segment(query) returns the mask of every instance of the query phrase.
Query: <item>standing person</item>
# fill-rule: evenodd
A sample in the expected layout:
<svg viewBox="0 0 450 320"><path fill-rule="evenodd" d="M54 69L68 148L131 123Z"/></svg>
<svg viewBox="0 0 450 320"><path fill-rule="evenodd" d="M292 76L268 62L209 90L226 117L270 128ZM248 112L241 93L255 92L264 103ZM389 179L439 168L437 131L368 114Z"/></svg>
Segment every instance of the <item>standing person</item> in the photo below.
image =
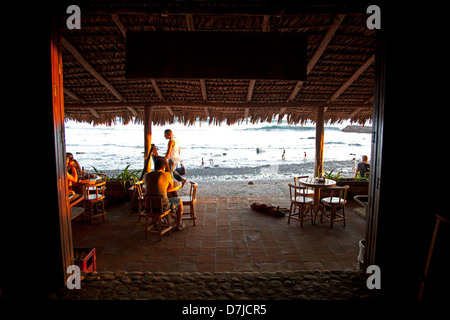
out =
<svg viewBox="0 0 450 320"><path fill-rule="evenodd" d="M307 159L307 155L305 151L304 153L304 160L306 163Z"/></svg>
<svg viewBox="0 0 450 320"><path fill-rule="evenodd" d="M366 177L366 176L370 171L370 165L368 162L368 157L367 155L363 155L362 158L362 162L359 163L357 167L357 171L355 175L356 178L358 174L359 173L361 177Z"/></svg>
<svg viewBox="0 0 450 320"><path fill-rule="evenodd" d="M285 160L285 149L283 149L282 160Z"/></svg>
<svg viewBox="0 0 450 320"><path fill-rule="evenodd" d="M357 163L356 158L353 158L352 161L352 173L356 173L357 165Z"/></svg>
<svg viewBox="0 0 450 320"><path fill-rule="evenodd" d="M169 140L166 153L164 157L168 162L170 171L170 173L175 180L182 182L182 188L186 182L186 179L183 179L175 170L178 162L180 161L180 153L181 153L179 140L178 140L170 129L166 129L164 132L164 137Z"/></svg>
<svg viewBox="0 0 450 320"><path fill-rule="evenodd" d="M176 213L176 218L177 226L176 230L182 230L186 226L182 223L183 205L182 200L178 197L168 197L168 192L173 192L182 187L180 186L175 187L173 181L171 174L168 172L166 172L165 158L161 157L155 157L154 163L155 167L154 171L146 173L144 176L144 181L146 188L146 194L154 196L163 196L163 200L164 210L170 209Z"/></svg>

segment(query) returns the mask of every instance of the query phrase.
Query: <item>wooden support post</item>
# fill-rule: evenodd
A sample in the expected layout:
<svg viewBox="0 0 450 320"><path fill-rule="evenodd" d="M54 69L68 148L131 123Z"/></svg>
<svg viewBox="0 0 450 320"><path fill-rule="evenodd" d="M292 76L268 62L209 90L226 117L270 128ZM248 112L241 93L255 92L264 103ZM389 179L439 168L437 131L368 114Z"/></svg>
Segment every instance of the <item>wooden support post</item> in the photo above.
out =
<svg viewBox="0 0 450 320"><path fill-rule="evenodd" d="M324 138L324 108L318 106L316 116L316 132L315 159L315 163L314 176L316 177L322 174L323 170L323 160Z"/></svg>
<svg viewBox="0 0 450 320"><path fill-rule="evenodd" d="M147 105L144 109L144 159L146 159L151 148L152 128L152 107ZM151 170L151 165L148 165L147 168L143 168L148 172L152 171ZM150 160L148 163L151 164ZM145 160L144 163L146 163Z"/></svg>

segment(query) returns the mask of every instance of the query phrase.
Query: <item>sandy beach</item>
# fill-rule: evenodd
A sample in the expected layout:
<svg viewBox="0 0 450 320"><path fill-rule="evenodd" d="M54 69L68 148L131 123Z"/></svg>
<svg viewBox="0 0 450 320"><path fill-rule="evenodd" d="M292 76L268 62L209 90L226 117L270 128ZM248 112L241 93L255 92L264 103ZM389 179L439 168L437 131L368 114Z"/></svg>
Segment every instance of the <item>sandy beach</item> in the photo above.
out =
<svg viewBox="0 0 450 320"><path fill-rule="evenodd" d="M298 164L278 165L267 165L256 167L224 168L218 167L192 168L186 168L187 172L184 178L198 183L198 194L203 197L212 198L218 197L217 189L220 185L220 197L238 197L244 194L247 196L260 196L289 197L289 189L287 184L291 182L293 177L303 175L312 176L314 169L314 162L303 162ZM335 173L342 171L342 176L350 177L354 175L351 171L351 161L329 161L324 163L324 170L329 173L332 169ZM120 170L103 170L110 177L120 172ZM189 192L188 183L184 188L179 191L180 196Z"/></svg>

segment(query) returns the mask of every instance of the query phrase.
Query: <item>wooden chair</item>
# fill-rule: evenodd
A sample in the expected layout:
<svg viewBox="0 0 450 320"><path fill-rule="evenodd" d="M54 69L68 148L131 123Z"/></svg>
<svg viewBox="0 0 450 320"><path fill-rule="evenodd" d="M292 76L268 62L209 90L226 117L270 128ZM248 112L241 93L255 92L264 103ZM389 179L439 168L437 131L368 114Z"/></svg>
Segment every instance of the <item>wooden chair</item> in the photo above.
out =
<svg viewBox="0 0 450 320"><path fill-rule="evenodd" d="M143 187L144 181L142 180L136 182L134 188L135 186L135 190L138 203L138 222L140 222L141 217L145 216L145 213L143 213L144 196ZM131 208L131 203L130 206Z"/></svg>
<svg viewBox="0 0 450 320"><path fill-rule="evenodd" d="M163 196L156 196L144 195L144 209L143 213L144 213L146 217L145 226L145 239L147 239L147 234L150 233L156 234L159 236L159 240L162 241L162 235L167 232L171 231L172 226L169 222L169 214L172 212L171 209L167 210L164 210L163 200ZM152 218L152 223L153 224L149 225L149 218ZM163 224L163 218L165 217L166 223ZM155 228L157 230L151 230Z"/></svg>
<svg viewBox="0 0 450 320"><path fill-rule="evenodd" d="M309 197L313 197L314 195L314 190L310 188L306 187L305 191L304 189L305 195L305 196ZM295 186L299 186L301 185L299 179L303 178L307 178L310 176L297 176L299 177L294 177L294 184Z"/></svg>
<svg viewBox="0 0 450 320"><path fill-rule="evenodd" d="M83 214L85 210L84 207L85 206L81 207L75 206L82 203L83 199L84 199L82 195L76 194L74 194L69 196L69 205L71 220L75 220L75 219Z"/></svg>
<svg viewBox="0 0 450 320"><path fill-rule="evenodd" d="M306 187L302 186L297 186L289 183L290 197L291 202L288 219L288 224L290 223L290 219L292 219L300 221L300 227L303 228L303 221L310 220L313 224L313 211L312 209L313 199L308 193ZM309 215L305 214L309 208ZM298 212L296 212L296 208L298 208Z"/></svg>
<svg viewBox="0 0 450 320"><path fill-rule="evenodd" d="M333 221L343 221L344 227L346 226L345 205L347 203L346 198L349 187L348 185L340 187L333 187L328 189L331 193L330 197L323 198L321 201L323 205L321 217L320 222L322 223L323 218L330 220L330 228L333 228ZM338 214L335 210L339 207L342 207L342 214ZM331 208L330 214L327 214L326 206ZM336 220L336 216L339 217Z"/></svg>
<svg viewBox="0 0 450 320"><path fill-rule="evenodd" d="M83 185L83 193L84 203L85 209L84 216L91 220L91 223L93 223L93 220L98 217L103 217L103 221L107 220L106 219L106 212L104 204L106 184L106 181L101 181L94 184L87 184Z"/></svg>
<svg viewBox="0 0 450 320"><path fill-rule="evenodd" d="M197 200L196 198L196 194L198 185L197 183L191 181L190 184L190 191L189 196L182 196L180 197L183 204L183 207L185 211L188 206L189 208L189 212L184 211L183 216L183 220L192 220L195 227L196 221L195 204ZM190 217L185 217L186 214L190 214Z"/></svg>

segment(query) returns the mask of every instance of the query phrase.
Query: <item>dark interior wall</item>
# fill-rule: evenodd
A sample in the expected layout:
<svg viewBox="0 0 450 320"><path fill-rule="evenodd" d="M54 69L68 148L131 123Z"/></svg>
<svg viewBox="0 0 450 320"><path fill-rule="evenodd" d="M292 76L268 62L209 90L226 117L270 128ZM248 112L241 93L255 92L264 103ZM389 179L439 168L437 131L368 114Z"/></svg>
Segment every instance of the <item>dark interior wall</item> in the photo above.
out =
<svg viewBox="0 0 450 320"><path fill-rule="evenodd" d="M386 69L382 171L380 179L380 208L376 259L381 268L383 297L394 300L403 299L416 299L419 285L419 279L423 271L433 231L435 220L434 213L449 210L445 199L448 192L447 164L446 155L448 147L449 110L445 105L446 97L445 80L439 74L448 63L445 57L447 50L440 34L445 20L437 7L407 5L400 7L386 6L383 10L382 28L386 35ZM433 256L431 274L442 283L440 290L448 283L448 272L443 272L444 261L448 256L448 226L442 226L439 241ZM418 19L407 20L414 16ZM433 288L428 291L430 297Z"/></svg>
<svg viewBox="0 0 450 320"><path fill-rule="evenodd" d="M52 10L41 3L29 6L25 11L15 7L12 12L23 12L23 22L28 20L31 24L19 24L13 34L9 34L6 50L9 58L6 67L8 71L8 90L3 91L11 98L7 109L10 125L4 127L4 137L7 144L7 162L3 165L5 181L10 187L11 192L7 198L9 205L3 210L2 235L1 281L0 285L2 296L9 297L17 297L44 298L49 289L63 285L63 274L58 204L53 119L50 49L50 26Z"/></svg>

